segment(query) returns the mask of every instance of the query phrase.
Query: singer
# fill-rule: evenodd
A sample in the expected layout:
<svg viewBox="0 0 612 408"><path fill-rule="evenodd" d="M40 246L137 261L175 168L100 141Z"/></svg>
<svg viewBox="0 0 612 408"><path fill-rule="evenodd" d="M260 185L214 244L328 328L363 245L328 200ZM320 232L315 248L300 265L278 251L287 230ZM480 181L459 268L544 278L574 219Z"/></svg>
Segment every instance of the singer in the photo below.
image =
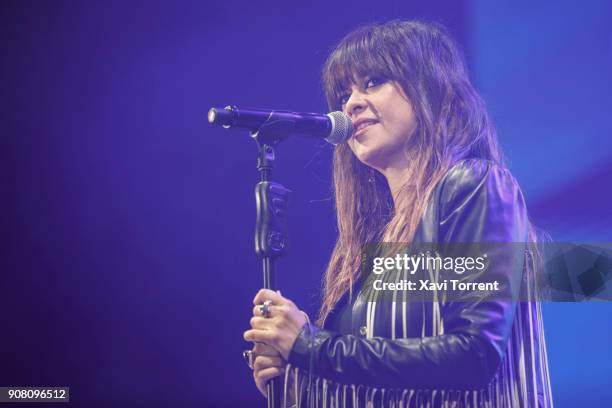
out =
<svg viewBox="0 0 612 408"><path fill-rule="evenodd" d="M490 298L480 292L477 300L469 290L449 301L408 301L369 292L360 275L361 251L366 243L461 242L525 243L536 241L536 230L529 222L521 190L506 166L484 103L472 86L460 51L441 26L414 21L394 21L359 28L348 34L331 53L323 67L323 82L330 110L341 110L352 119L355 131L347 143L335 146L333 176L339 235L324 278L323 300L318 319L313 323L291 300L274 291L262 290L255 295L251 328L244 333L245 340L255 343L251 353L255 385L265 394L267 380L282 375L286 406L381 407L551 407L552 403L540 304L534 300L517 302L520 294L537 284L537 268L524 251L489 253L490 273L501 282L500 291L505 291L505 298ZM476 275L465 273L461 281L469 284Z"/></svg>

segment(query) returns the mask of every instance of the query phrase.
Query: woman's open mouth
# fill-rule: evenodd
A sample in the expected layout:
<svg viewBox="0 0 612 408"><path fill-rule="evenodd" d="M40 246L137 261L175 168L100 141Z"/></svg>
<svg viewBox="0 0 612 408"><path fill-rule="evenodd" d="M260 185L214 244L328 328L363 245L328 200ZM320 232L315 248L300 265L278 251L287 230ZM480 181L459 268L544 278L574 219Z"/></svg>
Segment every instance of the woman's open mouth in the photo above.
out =
<svg viewBox="0 0 612 408"><path fill-rule="evenodd" d="M365 133L369 127L377 123L378 123L378 121L371 119L367 119L363 120L360 120L356 122L355 126L354 137L357 137Z"/></svg>

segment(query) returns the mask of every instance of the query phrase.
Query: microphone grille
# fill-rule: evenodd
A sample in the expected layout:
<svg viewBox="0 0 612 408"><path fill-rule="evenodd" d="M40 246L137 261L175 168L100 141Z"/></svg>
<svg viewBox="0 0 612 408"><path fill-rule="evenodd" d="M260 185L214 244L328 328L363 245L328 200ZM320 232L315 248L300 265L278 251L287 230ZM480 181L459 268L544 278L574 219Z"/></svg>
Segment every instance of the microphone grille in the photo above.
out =
<svg viewBox="0 0 612 408"><path fill-rule="evenodd" d="M342 112L338 111L334 111L326 115L330 118L332 125L332 129L329 136L325 140L330 143L335 145L340 144L345 142L349 139L353 132L353 123L349 116Z"/></svg>

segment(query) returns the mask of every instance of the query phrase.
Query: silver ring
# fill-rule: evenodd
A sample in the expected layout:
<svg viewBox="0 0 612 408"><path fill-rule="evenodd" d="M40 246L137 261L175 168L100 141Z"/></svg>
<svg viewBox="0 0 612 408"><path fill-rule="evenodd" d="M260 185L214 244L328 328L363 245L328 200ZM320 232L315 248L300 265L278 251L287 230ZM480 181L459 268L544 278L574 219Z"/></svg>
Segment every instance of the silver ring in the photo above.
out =
<svg viewBox="0 0 612 408"><path fill-rule="evenodd" d="M253 365L255 357L255 353L251 350L246 350L244 351L243 352L243 356L245 360L245 361L250 369L253 369Z"/></svg>
<svg viewBox="0 0 612 408"><path fill-rule="evenodd" d="M271 315L270 304L271 306L272 302L271 300L265 300L261 306L260 304L260 311L263 317L265 318L269 318Z"/></svg>

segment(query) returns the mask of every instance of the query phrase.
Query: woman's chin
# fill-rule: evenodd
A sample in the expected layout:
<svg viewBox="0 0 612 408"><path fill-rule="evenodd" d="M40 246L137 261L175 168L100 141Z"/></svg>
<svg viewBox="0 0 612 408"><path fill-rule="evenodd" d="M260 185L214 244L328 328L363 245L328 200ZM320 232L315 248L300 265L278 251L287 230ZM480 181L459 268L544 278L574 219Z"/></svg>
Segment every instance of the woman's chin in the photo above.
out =
<svg viewBox="0 0 612 408"><path fill-rule="evenodd" d="M355 154L358 160L362 163L370 167L377 169L384 168L384 154L381 154L382 152L368 148L362 145L355 150Z"/></svg>

